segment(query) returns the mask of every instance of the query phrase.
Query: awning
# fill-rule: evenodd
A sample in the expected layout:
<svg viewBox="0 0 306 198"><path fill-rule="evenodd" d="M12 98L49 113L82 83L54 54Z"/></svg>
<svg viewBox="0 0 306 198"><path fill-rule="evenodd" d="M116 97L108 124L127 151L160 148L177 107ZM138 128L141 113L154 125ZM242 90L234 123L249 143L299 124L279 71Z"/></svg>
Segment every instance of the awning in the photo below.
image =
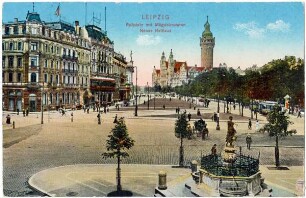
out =
<svg viewBox="0 0 306 198"><path fill-rule="evenodd" d="M103 77L92 77L89 79L94 80L104 81L115 82L115 79L111 78Z"/></svg>

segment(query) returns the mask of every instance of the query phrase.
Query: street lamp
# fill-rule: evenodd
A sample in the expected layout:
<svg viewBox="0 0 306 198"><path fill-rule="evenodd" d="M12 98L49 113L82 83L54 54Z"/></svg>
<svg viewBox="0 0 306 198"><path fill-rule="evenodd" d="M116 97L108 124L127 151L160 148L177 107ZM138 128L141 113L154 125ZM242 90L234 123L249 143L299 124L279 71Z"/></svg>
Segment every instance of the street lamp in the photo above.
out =
<svg viewBox="0 0 306 198"><path fill-rule="evenodd" d="M218 95L218 102L217 115L217 123L216 130L220 130L219 119L219 108L220 110L219 101L219 92Z"/></svg>
<svg viewBox="0 0 306 198"><path fill-rule="evenodd" d="M149 86L147 81L147 87L148 91L147 89L148 93L148 111L149 109Z"/></svg>
<svg viewBox="0 0 306 198"><path fill-rule="evenodd" d="M43 117L43 99L44 85L44 81L43 83L41 93L41 124L44 124Z"/></svg>
<svg viewBox="0 0 306 198"><path fill-rule="evenodd" d="M135 116L138 116L137 112L138 108L137 101L137 66L132 66L136 68L136 101L135 112ZM132 63L133 65L133 62Z"/></svg>

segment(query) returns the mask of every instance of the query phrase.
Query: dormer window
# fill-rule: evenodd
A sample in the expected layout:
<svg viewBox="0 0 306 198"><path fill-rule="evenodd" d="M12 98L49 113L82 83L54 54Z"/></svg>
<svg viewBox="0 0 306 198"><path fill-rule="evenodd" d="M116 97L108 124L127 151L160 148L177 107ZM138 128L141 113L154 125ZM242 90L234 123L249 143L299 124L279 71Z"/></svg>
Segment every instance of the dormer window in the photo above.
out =
<svg viewBox="0 0 306 198"><path fill-rule="evenodd" d="M32 26L31 33L35 35L36 33L37 35L37 28L33 28Z"/></svg>

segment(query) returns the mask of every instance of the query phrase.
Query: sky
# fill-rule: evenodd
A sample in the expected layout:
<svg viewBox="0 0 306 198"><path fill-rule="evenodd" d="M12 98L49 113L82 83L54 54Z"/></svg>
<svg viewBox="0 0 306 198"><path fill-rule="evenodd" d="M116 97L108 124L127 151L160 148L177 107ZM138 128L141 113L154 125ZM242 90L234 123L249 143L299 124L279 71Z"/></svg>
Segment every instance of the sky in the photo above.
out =
<svg viewBox="0 0 306 198"><path fill-rule="evenodd" d="M288 55L304 58L304 32L305 26L304 15L304 5L300 2L241 2L237 3L231 2L213 2L209 3L199 2L184 3L174 2L163 3L159 2L144 2L140 3L134 2L127 3L103 2L88 2L86 7L85 2L60 2L47 3L35 2L34 10L39 13L42 20L47 22L60 20L54 13L60 4L61 19L73 24L76 20L80 21L80 25L93 24L93 15L97 18L94 22L104 30L105 24L104 11L106 6L106 26L107 34L114 43L115 51L121 53L130 61L130 51L133 50L133 60L138 70L138 84L142 85L151 84L153 67L160 68L160 58L163 51L168 59L171 48L176 61L187 61L188 66L201 65L200 57L201 55L200 40L208 15L211 31L215 37L214 58L214 67L218 67L220 63L225 63L230 67L236 68L239 66L244 69L255 64L261 66L274 59L283 58ZM2 22L14 21L14 17L24 21L27 13L33 10L33 2L4 2L2 9ZM183 25L178 27L154 27L155 23L178 24ZM155 32L155 29L163 29L167 32ZM131 25L143 24L143 27ZM145 25L152 23L152 27ZM147 31L141 33L141 29Z"/></svg>

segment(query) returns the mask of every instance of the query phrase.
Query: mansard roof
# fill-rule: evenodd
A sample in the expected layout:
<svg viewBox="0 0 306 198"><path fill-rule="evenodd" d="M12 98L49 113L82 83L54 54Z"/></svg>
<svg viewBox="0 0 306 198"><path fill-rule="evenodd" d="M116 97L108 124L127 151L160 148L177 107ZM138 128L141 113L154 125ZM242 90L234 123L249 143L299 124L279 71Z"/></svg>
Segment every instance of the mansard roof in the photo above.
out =
<svg viewBox="0 0 306 198"><path fill-rule="evenodd" d="M67 22L65 22L61 20L62 21L54 22L50 22L46 23L46 27L47 26L54 29L68 32L75 33L75 29L73 25Z"/></svg>
<svg viewBox="0 0 306 198"><path fill-rule="evenodd" d="M30 13L31 12L28 12L26 17L26 21L29 22L37 22L41 23L42 22L40 18L40 15L38 13L34 12Z"/></svg>
<svg viewBox="0 0 306 198"><path fill-rule="evenodd" d="M85 27L88 33L88 36L96 40L101 41L102 41L106 39L109 43L113 44L113 42L107 37L107 33L104 31L99 27L95 25L86 25Z"/></svg>

